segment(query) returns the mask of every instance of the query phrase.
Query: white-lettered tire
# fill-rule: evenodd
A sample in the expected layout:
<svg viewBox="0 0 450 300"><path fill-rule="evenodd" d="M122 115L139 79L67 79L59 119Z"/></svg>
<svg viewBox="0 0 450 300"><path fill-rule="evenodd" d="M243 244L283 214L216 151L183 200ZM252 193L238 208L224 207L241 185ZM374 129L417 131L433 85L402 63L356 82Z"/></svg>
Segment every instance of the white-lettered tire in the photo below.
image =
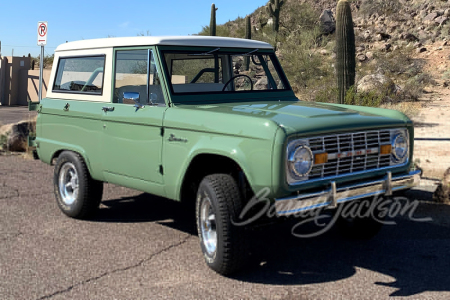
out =
<svg viewBox="0 0 450 300"><path fill-rule="evenodd" d="M245 228L241 226L237 226L233 225L233 220L236 222L242 208L242 202L238 186L232 176L225 174L213 174L205 177L201 182L198 189L196 203L196 214L198 234L202 251L207 265L216 272L223 275L229 275L239 270L243 265L248 253L248 242L245 236Z"/></svg>
<svg viewBox="0 0 450 300"><path fill-rule="evenodd" d="M103 182L92 179L90 175L84 159L77 153L70 151L64 151L59 156L55 165L54 172L54 191L58 206L64 214L73 218L81 219L85 219L93 216L98 209L103 193Z"/></svg>

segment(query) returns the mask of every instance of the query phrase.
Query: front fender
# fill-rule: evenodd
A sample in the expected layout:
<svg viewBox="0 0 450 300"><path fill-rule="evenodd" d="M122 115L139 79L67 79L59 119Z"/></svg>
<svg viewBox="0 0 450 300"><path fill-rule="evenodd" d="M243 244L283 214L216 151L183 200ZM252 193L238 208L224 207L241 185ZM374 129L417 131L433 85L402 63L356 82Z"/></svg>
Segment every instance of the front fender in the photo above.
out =
<svg viewBox="0 0 450 300"><path fill-rule="evenodd" d="M169 141L166 137L163 143L163 154L164 178L167 197L176 200L180 200L181 189L185 174L192 162L198 155L207 154L219 155L230 159L238 164L245 174L250 185L255 192L265 187L272 189L272 156L273 140L221 135L217 134L193 132L171 129L169 133L183 138L186 142Z"/></svg>

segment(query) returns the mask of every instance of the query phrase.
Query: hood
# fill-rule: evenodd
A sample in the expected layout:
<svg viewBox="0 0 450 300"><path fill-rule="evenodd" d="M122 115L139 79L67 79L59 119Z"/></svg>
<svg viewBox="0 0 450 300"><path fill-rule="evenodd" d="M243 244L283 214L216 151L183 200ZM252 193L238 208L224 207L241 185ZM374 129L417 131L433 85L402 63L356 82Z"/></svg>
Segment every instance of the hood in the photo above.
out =
<svg viewBox="0 0 450 300"><path fill-rule="evenodd" d="M307 134L312 132L316 133L325 132L329 133L335 131L368 129L371 128L385 128L399 126L405 126L405 124L410 123L409 119L403 114L397 111L385 109L366 107L320 103L300 101L272 101L267 102L227 103L203 105L198 106L190 105L183 105L183 108L190 108L198 110L260 118L272 121L285 130L287 134L298 133L302 133Z"/></svg>

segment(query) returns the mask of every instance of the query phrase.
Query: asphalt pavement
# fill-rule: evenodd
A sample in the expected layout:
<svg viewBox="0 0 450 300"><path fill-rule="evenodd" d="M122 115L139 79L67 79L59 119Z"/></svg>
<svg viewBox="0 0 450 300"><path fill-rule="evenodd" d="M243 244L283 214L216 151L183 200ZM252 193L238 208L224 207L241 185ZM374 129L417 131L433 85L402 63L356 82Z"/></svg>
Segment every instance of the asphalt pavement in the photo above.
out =
<svg viewBox="0 0 450 300"><path fill-rule="evenodd" d="M311 239L298 239L290 233L295 220L280 224L254 229L251 233L252 250L247 269L229 278L223 277L208 269L202 257L194 223L193 213L178 203L114 185L106 184L101 209L94 219L87 221L74 220L65 216L58 210L53 194L52 167L36 161L17 156L0 156L0 300L37 299L345 299L386 299L391 296L402 296L408 299L450 299L450 224L447 217L450 213L450 206L422 203L414 217L437 216L432 222L415 222L405 216L395 218L396 225L386 225L374 239L367 241L344 240L335 230ZM416 195L423 198L430 198L426 191Z"/></svg>
<svg viewBox="0 0 450 300"><path fill-rule="evenodd" d="M34 111L30 112L26 106L11 106L13 107L5 106L1 106L0 104L0 126L2 125L19 122L18 121L31 119L35 117L37 113Z"/></svg>

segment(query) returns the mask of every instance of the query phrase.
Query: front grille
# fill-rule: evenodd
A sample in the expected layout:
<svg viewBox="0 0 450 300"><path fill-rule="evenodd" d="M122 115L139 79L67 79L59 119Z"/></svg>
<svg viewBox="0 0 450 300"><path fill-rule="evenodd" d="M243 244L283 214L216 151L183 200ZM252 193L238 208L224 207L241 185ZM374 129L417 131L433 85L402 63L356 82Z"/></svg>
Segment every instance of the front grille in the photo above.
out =
<svg viewBox="0 0 450 300"><path fill-rule="evenodd" d="M362 171L376 169L390 166L391 160L391 154L381 155L379 151L381 145L389 145L391 141L391 130L382 130L378 131L372 131L353 133L340 134L311 138L309 140L309 146L314 154L328 152L328 162L320 165L315 165L312 169L309 175L309 179L321 178L346 174Z"/></svg>

